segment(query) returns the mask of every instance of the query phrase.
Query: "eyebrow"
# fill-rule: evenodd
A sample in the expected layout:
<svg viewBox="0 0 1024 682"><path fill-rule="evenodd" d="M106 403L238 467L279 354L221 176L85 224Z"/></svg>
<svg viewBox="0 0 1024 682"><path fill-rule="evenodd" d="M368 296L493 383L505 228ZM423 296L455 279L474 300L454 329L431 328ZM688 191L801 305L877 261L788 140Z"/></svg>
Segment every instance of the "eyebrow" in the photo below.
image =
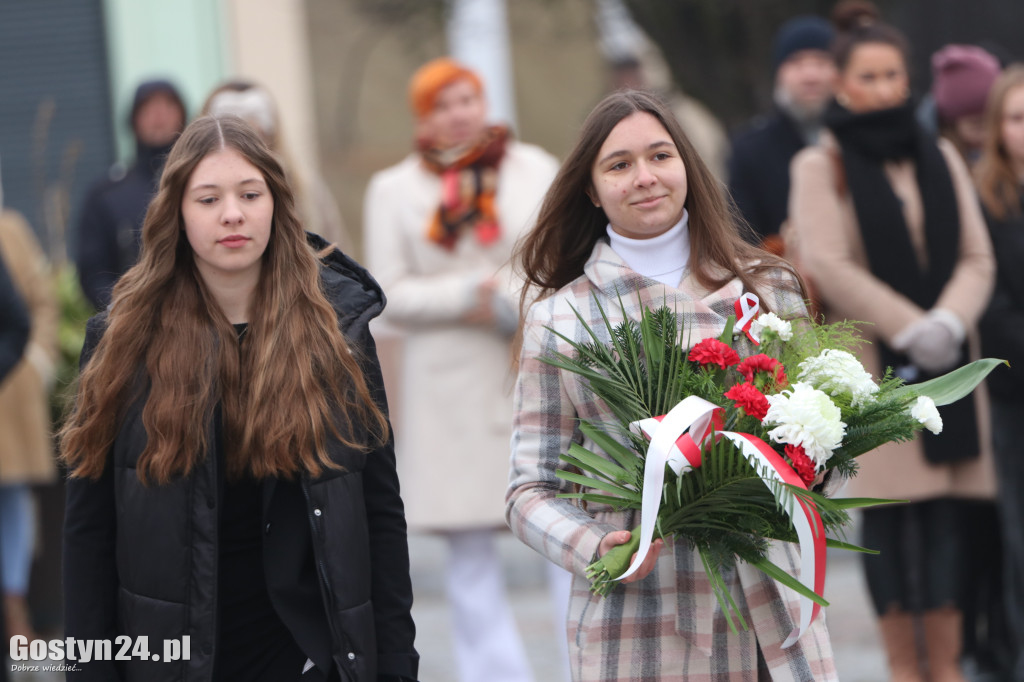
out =
<svg viewBox="0 0 1024 682"><path fill-rule="evenodd" d="M630 152L627 150L618 150L608 154L597 162L598 164L602 164L616 157L628 155ZM657 141L651 144L647 147L647 151L653 150L665 146L675 147L672 142L661 140L663 141Z"/></svg>
<svg viewBox="0 0 1024 682"><path fill-rule="evenodd" d="M196 185L188 189L191 192L198 190L213 189L219 189L221 186L214 183L207 183L205 184ZM266 184L261 178L253 178L246 179L236 184L239 186L250 184Z"/></svg>

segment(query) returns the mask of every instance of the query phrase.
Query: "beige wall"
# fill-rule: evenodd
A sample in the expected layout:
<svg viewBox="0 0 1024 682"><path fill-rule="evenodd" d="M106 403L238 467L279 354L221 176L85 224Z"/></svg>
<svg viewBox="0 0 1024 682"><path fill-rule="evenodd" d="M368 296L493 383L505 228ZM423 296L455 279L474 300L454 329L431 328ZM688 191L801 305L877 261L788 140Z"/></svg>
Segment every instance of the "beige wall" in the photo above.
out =
<svg viewBox="0 0 1024 682"><path fill-rule="evenodd" d="M226 31L229 35L230 51L227 70L230 76L255 81L267 88L275 99L283 126L283 141L291 158L302 168L316 168L319 161L313 105L311 71L305 0L224 0Z"/></svg>
<svg viewBox="0 0 1024 682"><path fill-rule="evenodd" d="M387 25L373 23L358 7L373 4L365 0L307 0L314 104L319 135L321 167L357 246L360 241L363 196L370 174L402 159L411 150L413 127L405 90L410 76L421 63L445 53L444 27L439 18L424 16ZM567 152L582 120L603 93L606 85L605 71L597 48L591 10L593 0L508 0L514 78L520 139L541 145L560 158Z"/></svg>

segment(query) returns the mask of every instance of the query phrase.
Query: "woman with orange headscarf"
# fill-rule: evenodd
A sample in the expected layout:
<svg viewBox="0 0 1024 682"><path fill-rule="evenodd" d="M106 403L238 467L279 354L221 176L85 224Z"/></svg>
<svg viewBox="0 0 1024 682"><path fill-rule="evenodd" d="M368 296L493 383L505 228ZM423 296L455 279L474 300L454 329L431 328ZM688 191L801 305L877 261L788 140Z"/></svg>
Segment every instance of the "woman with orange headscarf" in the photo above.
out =
<svg viewBox="0 0 1024 682"><path fill-rule="evenodd" d="M518 326L518 282L508 265L515 241L532 227L539 205L558 168L557 161L543 150L514 140L505 126L489 125L480 76L448 58L427 62L410 80L410 104L416 119L416 149L407 159L373 176L364 202L365 240L368 263L390 300L383 319L404 333L397 429L399 470L410 529L440 533L449 541L448 592L452 609L460 680L530 680L529 669L504 592L500 561L494 542L494 530L505 527L504 506L512 409L511 340Z"/></svg>

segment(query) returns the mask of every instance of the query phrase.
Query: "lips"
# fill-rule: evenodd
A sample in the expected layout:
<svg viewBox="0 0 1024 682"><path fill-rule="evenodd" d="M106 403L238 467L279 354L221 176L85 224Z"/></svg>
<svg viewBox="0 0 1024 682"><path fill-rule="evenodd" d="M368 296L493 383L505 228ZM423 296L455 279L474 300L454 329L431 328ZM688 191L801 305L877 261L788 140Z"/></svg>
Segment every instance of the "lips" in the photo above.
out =
<svg viewBox="0 0 1024 682"><path fill-rule="evenodd" d="M658 196L648 197L632 203L632 205L643 208L652 207L658 204L661 200L665 198L665 195L660 195Z"/></svg>
<svg viewBox="0 0 1024 682"><path fill-rule="evenodd" d="M237 248L242 246L248 242L251 239L242 235L230 235L218 241L219 244L231 248Z"/></svg>

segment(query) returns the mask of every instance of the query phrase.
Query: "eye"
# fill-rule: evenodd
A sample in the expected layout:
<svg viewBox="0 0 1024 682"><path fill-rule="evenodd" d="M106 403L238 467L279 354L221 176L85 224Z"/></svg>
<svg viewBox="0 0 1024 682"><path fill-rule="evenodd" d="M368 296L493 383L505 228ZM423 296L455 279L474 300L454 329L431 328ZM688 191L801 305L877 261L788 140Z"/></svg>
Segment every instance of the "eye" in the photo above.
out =
<svg viewBox="0 0 1024 682"><path fill-rule="evenodd" d="M666 160L672 157L669 152L662 151L655 154L653 158L659 161Z"/></svg>
<svg viewBox="0 0 1024 682"><path fill-rule="evenodd" d="M249 200L254 200L260 197L260 193L253 191L243 193L242 198Z"/></svg>
<svg viewBox="0 0 1024 682"><path fill-rule="evenodd" d="M203 197L197 200L199 203L205 205L211 205L217 201L216 197Z"/></svg>
<svg viewBox="0 0 1024 682"><path fill-rule="evenodd" d="M619 170L623 170L628 167L628 163L624 161L620 161L611 166L609 170L615 171Z"/></svg>

